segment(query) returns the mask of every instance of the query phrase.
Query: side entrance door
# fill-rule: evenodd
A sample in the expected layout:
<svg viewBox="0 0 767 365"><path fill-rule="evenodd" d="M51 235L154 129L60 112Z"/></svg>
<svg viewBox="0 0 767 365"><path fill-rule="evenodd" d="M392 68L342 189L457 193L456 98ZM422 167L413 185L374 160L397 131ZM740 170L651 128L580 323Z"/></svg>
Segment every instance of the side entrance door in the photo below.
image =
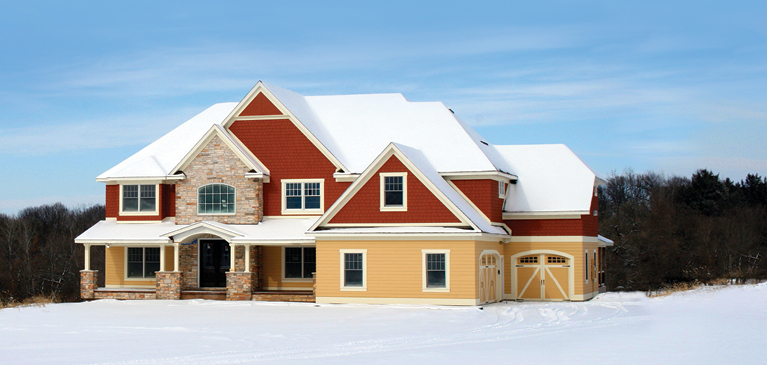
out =
<svg viewBox="0 0 767 365"><path fill-rule="evenodd" d="M569 258L558 255L545 253L547 254L534 254L518 257L516 260L515 270L516 284L516 298L528 300L569 300L569 278L572 272Z"/></svg>
<svg viewBox="0 0 767 365"><path fill-rule="evenodd" d="M480 302L483 304L487 303L498 302L500 298L499 290L501 286L500 258L498 254L488 253L480 255L480 261L479 286Z"/></svg>
<svg viewBox="0 0 767 365"><path fill-rule="evenodd" d="M226 273L230 268L230 250L229 243L224 240L205 239L200 241L200 287L226 287Z"/></svg>

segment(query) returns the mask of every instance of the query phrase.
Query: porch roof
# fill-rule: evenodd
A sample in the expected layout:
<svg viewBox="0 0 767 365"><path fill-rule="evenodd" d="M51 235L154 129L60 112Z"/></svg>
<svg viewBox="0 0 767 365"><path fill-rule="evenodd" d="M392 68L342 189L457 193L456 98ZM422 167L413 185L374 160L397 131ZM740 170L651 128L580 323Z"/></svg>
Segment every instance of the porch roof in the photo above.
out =
<svg viewBox="0 0 767 365"><path fill-rule="evenodd" d="M314 243L314 238L304 234L307 230L317 219L317 217L307 218L286 219L276 218L264 218L259 224L249 225L238 225L207 221L184 225L177 225L172 220L152 223L131 223L112 221L100 221L75 239L75 243L88 244L113 244L117 245L146 244L169 244L203 234L221 237L234 244L284 245Z"/></svg>

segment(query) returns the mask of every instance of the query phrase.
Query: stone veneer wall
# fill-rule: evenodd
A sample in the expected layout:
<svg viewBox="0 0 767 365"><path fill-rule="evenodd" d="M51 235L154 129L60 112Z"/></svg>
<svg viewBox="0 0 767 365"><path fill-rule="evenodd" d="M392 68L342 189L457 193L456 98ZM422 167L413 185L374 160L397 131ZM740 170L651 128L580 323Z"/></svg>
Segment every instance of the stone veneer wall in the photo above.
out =
<svg viewBox="0 0 767 365"><path fill-rule="evenodd" d="M95 299L105 299L128 300L152 300L156 299L156 294L154 290L148 290L144 291L136 290L121 290L101 289L96 291L95 292Z"/></svg>
<svg viewBox="0 0 767 365"><path fill-rule="evenodd" d="M256 224L261 221L263 212L263 183L261 179L247 179L243 176L251 170L240 160L218 136L214 136L211 140L191 162L184 170L187 178L176 183L176 224L188 224L205 220L229 224ZM223 183L236 187L235 205L235 215L197 215L197 188L210 183Z"/></svg>
<svg viewBox="0 0 767 365"><path fill-rule="evenodd" d="M227 291L226 300L251 300L253 291L252 284L252 279L254 275L252 273L236 272L226 272L227 286Z"/></svg>
<svg viewBox="0 0 767 365"><path fill-rule="evenodd" d="M164 271L166 272L156 272L156 298L166 300L178 300L181 298L182 278L182 272Z"/></svg>
<svg viewBox="0 0 767 365"><path fill-rule="evenodd" d="M258 292L252 294L252 300L257 301L270 301L293 302L306 302L315 303L315 295L306 293L293 292L281 293L270 293Z"/></svg>
<svg viewBox="0 0 767 365"><path fill-rule="evenodd" d="M88 299L95 299L94 293L97 288L98 276L98 270L80 270L80 283L81 299L87 300Z"/></svg>
<svg viewBox="0 0 767 365"><path fill-rule="evenodd" d="M180 245L179 258L179 270L183 273L182 282L182 290L198 289L198 271L199 267L198 262L198 240L194 244Z"/></svg>

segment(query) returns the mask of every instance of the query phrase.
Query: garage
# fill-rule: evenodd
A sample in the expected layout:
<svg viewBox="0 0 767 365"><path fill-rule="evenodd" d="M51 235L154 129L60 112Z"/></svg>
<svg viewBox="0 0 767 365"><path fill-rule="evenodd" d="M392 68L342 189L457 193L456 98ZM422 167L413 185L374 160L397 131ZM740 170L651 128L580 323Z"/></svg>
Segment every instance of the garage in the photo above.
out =
<svg viewBox="0 0 767 365"><path fill-rule="evenodd" d="M567 301L572 297L573 281L573 256L561 252L553 251L536 250L519 253L511 257L512 271L512 292L516 300L538 300Z"/></svg>

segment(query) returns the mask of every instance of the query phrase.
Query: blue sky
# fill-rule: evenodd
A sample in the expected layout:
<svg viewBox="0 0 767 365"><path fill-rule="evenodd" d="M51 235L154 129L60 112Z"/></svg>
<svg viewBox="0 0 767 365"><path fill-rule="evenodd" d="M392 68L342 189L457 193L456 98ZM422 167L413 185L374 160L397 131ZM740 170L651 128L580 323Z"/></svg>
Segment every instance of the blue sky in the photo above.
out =
<svg viewBox="0 0 767 365"><path fill-rule="evenodd" d="M764 2L645 1L628 4L613 1L499 2L437 2L391 1L374 4L363 2L218 2L214 4L135 2L37 2L4 4L0 24L0 212L12 214L27 206L61 201L70 206L103 202L104 186L93 178L215 102L239 101L259 79L308 95L401 92L411 101L441 101L495 144L565 143L602 175L628 168L688 176L701 167L739 181L748 173L767 174L767 6Z"/></svg>

